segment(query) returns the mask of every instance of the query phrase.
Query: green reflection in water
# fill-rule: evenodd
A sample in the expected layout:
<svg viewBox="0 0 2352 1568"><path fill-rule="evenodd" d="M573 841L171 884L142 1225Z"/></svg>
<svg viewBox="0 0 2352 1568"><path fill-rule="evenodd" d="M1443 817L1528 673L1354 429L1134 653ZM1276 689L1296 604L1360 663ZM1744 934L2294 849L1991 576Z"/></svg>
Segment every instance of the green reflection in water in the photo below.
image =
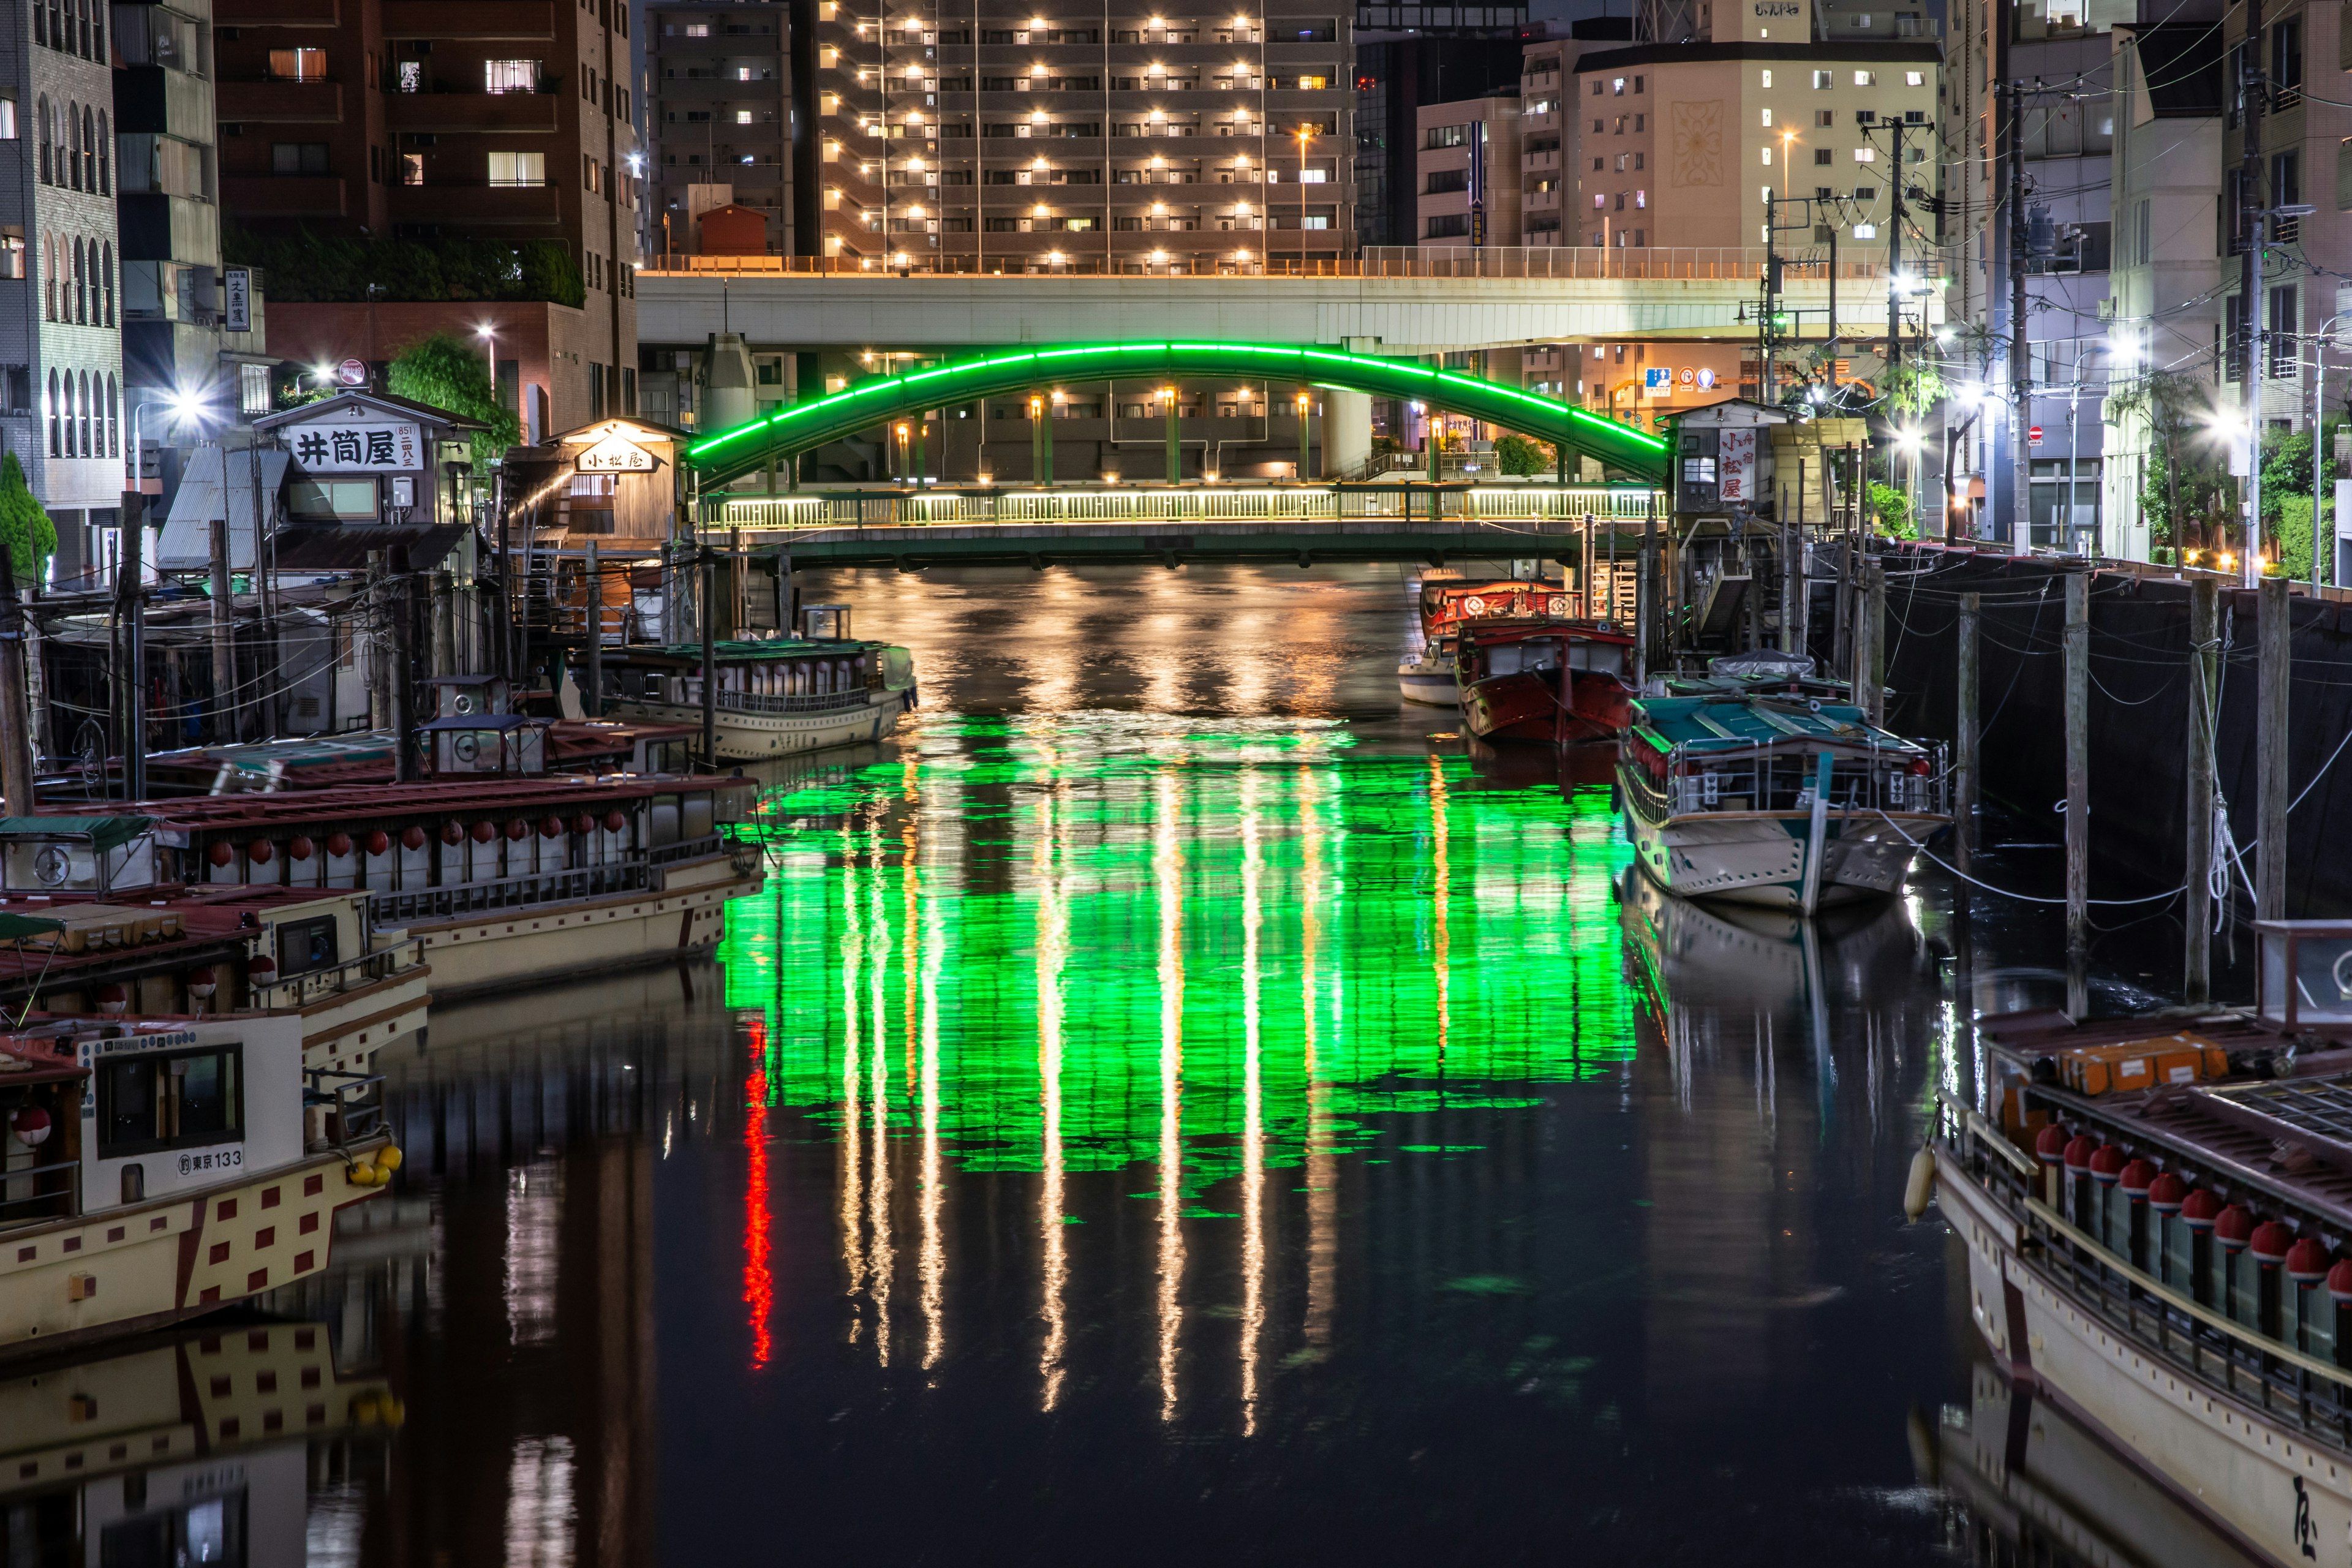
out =
<svg viewBox="0 0 2352 1568"><path fill-rule="evenodd" d="M1284 720L1255 724L1097 713L930 721L905 742L904 758L767 795L751 828L771 854L768 889L730 906L723 957L730 1005L765 1012L768 1105L803 1109L835 1124L942 1138L968 1170L1108 1170L1169 1160L1164 1134L1181 1129L1184 1198L1243 1169L1253 1142L1267 1166L1366 1147L1373 1115L1528 1105L1528 1088L1611 1070L1632 1056L1636 1000L1626 982L1610 883L1629 858L1601 790L1496 786L1456 756L1370 754L1340 724ZM1474 1147L1431 1142L1403 1147L1438 1158Z"/></svg>

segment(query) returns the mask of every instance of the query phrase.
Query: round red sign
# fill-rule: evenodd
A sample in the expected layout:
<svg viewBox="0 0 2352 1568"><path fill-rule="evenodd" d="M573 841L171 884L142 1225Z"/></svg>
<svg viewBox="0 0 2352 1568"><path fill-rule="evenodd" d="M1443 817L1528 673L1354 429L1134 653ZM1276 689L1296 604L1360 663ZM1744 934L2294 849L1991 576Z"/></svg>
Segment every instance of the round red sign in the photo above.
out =
<svg viewBox="0 0 2352 1568"><path fill-rule="evenodd" d="M368 381L368 370L365 363L355 358L342 360L337 367L336 375L339 384L350 387L364 386Z"/></svg>

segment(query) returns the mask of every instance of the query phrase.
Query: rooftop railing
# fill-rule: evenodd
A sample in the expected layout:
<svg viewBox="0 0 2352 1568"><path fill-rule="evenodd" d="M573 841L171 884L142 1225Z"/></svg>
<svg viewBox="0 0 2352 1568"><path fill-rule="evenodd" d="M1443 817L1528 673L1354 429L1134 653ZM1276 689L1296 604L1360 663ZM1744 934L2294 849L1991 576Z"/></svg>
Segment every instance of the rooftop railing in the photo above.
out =
<svg viewBox="0 0 2352 1568"><path fill-rule="evenodd" d="M1094 277L1147 277L1223 281L1238 274L1276 278L1388 279L1483 279L1573 281L1758 281L1773 253L1763 247L1633 247L1575 246L1510 247L1371 247L1352 257L1269 258L1255 254L1244 263L1213 251L1147 267L1125 258L1075 259L1029 271L1033 258L1024 253L992 258L925 255L918 266L900 267L877 257L660 254L649 258L640 272L647 277L736 276L904 278L908 280ZM1778 251L1786 281L1800 283L1876 279L1884 278L1887 253L1884 247L1840 246L1833 265L1826 245Z"/></svg>

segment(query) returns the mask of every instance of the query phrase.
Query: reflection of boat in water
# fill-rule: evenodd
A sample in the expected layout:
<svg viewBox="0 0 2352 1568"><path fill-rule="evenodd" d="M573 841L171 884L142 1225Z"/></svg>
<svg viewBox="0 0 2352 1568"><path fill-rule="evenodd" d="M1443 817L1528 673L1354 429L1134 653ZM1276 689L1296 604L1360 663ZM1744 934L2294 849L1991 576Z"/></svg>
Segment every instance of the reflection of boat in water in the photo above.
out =
<svg viewBox="0 0 2352 1568"><path fill-rule="evenodd" d="M1613 781L1618 750L1612 742L1597 742L1547 748L1507 745L1496 746L1467 734L1461 737L1473 768L1469 787L1528 788L1556 784L1567 795L1580 787L1605 788Z"/></svg>
<svg viewBox="0 0 2352 1568"><path fill-rule="evenodd" d="M1793 911L1677 900L1630 866L1620 879L1621 921L1663 1005L1776 1010L1801 1005L1815 990L1866 1001L1879 987L1906 984L1919 956L1919 935L1902 902L1895 900L1841 906L1808 921Z"/></svg>
<svg viewBox="0 0 2352 1568"><path fill-rule="evenodd" d="M1717 899L1811 911L1831 904L1891 894L1900 887L1921 844L1949 822L1943 813L1944 786L1927 749L1869 724L1858 708L1725 695L1714 697L1654 698L1638 700L1619 769L1627 829L1642 869L1678 897Z"/></svg>
<svg viewBox="0 0 2352 1568"><path fill-rule="evenodd" d="M2056 1568L2242 1568L2249 1556L2126 1459L2105 1440L2025 1387L2013 1384L1994 1367L1979 1363L1972 1372L1970 1405L1947 1408L1933 1429L1915 1413L1914 1462L1922 1483L1946 1490L1963 1502L1973 1523L1971 1561L1986 1564L2032 1563Z"/></svg>
<svg viewBox="0 0 2352 1568"><path fill-rule="evenodd" d="M2149 1479L2266 1563L2337 1560L2352 1532L2352 921L2258 922L2257 1004L2248 1012L2167 1013L2074 1023L2055 1011L1999 1015L1978 1019L1979 1097L1968 1103L1948 1095L1907 1203L1916 1210L1932 1197L1967 1250L1971 1319L1993 1353L2139 1464Z"/></svg>
<svg viewBox="0 0 2352 1568"><path fill-rule="evenodd" d="M37 1373L0 1381L0 1539L12 1563L221 1564L296 1568L307 1561L311 1444L378 1441L402 1420L402 1407L380 1377L346 1375L339 1367L328 1328L317 1322L261 1322L149 1340L102 1357L46 1366Z"/></svg>

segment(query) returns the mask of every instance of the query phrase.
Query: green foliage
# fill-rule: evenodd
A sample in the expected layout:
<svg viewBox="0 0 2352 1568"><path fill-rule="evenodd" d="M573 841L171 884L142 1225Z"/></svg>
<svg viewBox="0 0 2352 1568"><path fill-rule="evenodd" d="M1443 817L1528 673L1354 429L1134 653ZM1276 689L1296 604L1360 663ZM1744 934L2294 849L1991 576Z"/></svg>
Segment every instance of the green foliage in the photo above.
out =
<svg viewBox="0 0 2352 1568"><path fill-rule="evenodd" d="M12 450L0 458L0 536L6 540L13 579L19 591L41 580L41 563L56 553L58 542L54 522L30 491L17 456Z"/></svg>
<svg viewBox="0 0 2352 1568"><path fill-rule="evenodd" d="M478 420L489 427L472 437L473 459L478 469L485 468L520 438L519 416L499 405L481 352L453 334L440 331L411 344L388 367L387 388L392 394Z"/></svg>
<svg viewBox="0 0 2352 1568"><path fill-rule="evenodd" d="M1514 433L1507 433L1497 438L1495 450L1502 474L1512 476L1540 476L1551 472L1554 463L1553 448L1527 437Z"/></svg>
<svg viewBox="0 0 2352 1568"><path fill-rule="evenodd" d="M1867 489L1868 506L1879 531L1885 536L1896 539L1916 539L1918 535L1910 496L1905 491L1885 484L1871 481Z"/></svg>
<svg viewBox="0 0 2352 1568"><path fill-rule="evenodd" d="M512 242L468 238L408 239L381 237L359 239L323 236L304 228L284 236L258 236L232 223L224 226L224 253L231 262L265 268L269 298L290 302L494 300L545 301L578 308L585 303L584 281L570 248L551 238Z"/></svg>
<svg viewBox="0 0 2352 1568"><path fill-rule="evenodd" d="M2311 576L2313 539L2312 521L2312 499L2307 492L2283 496L2275 510L2265 501L2264 510L2270 521L2265 524L2275 550L2275 563L2287 576L2305 580Z"/></svg>
<svg viewBox="0 0 2352 1568"><path fill-rule="evenodd" d="M1915 416L1927 411L1946 395L1947 388L1943 377L1934 365L1913 362L1903 364L1889 374L1886 383L1886 397L1889 407L1895 412Z"/></svg>
<svg viewBox="0 0 2352 1568"><path fill-rule="evenodd" d="M2210 386L2190 376L2158 371L2128 384L2109 397L2111 414L2138 413L2147 418L2150 446L2138 502L2150 529L2151 542L2188 550L2224 546L2236 519L2237 484L2228 471L2228 452L2204 427L2213 413Z"/></svg>

